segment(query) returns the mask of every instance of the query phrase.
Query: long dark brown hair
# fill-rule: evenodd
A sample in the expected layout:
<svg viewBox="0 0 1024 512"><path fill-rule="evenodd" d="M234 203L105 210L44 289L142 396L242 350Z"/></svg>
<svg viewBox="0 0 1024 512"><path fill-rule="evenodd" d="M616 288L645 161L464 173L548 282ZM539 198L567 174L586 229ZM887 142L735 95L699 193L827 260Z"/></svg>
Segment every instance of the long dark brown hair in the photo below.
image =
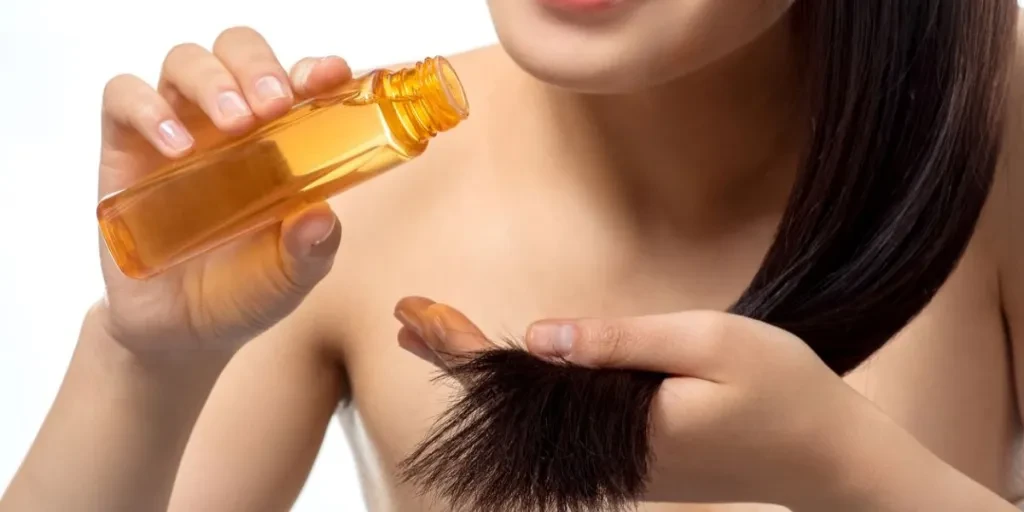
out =
<svg viewBox="0 0 1024 512"><path fill-rule="evenodd" d="M772 324L801 337L837 374L846 374L872 355L922 311L951 274L968 245L991 186L999 152L1016 21L1015 0L801 0L792 7L793 24L808 51L807 75L812 91L811 141L775 238L753 280L729 311ZM665 376L643 372L587 369L541 361L514 347L482 353L448 369L463 385L457 400L400 468L405 479L439 495L456 508L485 511L559 512L621 509L642 499L651 458L648 443L648 416L652 398Z"/></svg>

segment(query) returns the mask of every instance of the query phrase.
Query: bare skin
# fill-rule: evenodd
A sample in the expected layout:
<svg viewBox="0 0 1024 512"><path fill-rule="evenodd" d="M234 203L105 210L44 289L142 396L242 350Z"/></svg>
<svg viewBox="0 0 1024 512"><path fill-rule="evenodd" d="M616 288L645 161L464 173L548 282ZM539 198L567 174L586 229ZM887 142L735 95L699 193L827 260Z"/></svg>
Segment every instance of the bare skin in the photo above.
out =
<svg viewBox="0 0 1024 512"><path fill-rule="evenodd" d="M165 432L111 452L110 475L119 455L147 468L156 459L172 475L180 444L185 447L173 486L159 474L131 475L154 489L145 493L128 484L117 490L124 501L105 510L156 510L166 490L172 511L285 511L299 492L330 421L343 423L359 460L370 511L443 511L394 479L394 467L422 437L446 403L452 390L429 383L437 369L399 347L393 308L403 296L429 296L460 308L489 336L520 335L537 319L564 316L608 317L727 307L748 283L769 243L790 182L801 133L787 129L799 116L799 106L782 80L753 97L743 87L761 74L785 77L785 60L754 66L722 67L719 81L690 81L690 93L717 91L718 96L686 96L673 92L581 107L539 85L512 63L500 48L488 48L453 58L472 101L473 117L458 129L437 139L424 157L332 200L331 205L346 232L331 272L323 263L284 258L283 282L300 285L282 292L270 286L256 312L266 326L235 325L229 315L212 327L230 326L229 335L200 337L220 349L256 335L225 366L204 406L205 389L220 371L218 356L185 379L174 362L129 364L131 371L119 371L123 349L160 340L128 336L131 321L112 322L108 309L90 315L67 385L28 461L0 505L0 510L20 510L57 486L73 504L86 492L45 480L68 460L84 463L90 453L62 443L62 433L81 431L87 441L91 430L74 428L76 394L103 375L137 375L97 390L120 397L129 388L144 406L111 409L114 427L166 413ZM1006 200L1024 193L1024 159L1010 143L992 199L963 262L928 309L885 349L846 379L917 440L963 474L1010 502L1024 498L1024 486L1015 465L1021 422L1012 360L1024 351L1009 334L1024 321L1024 264L1019 205ZM334 233L323 209L313 209L285 222L280 253L287 256ZM687 505L650 503L641 509L653 512L775 512L781 508L765 505ZM1008 141L1024 139L1019 97L1013 103ZM723 105L737 105L735 124L717 123L713 113ZM146 400L171 388L189 391L162 404ZM337 63L313 80L342 79L344 74ZM620 124L626 112L644 120L646 129ZM114 299L127 296L111 284L130 286L109 276L107 285ZM147 453L138 446L166 446L166 438L176 442L163 453ZM752 56L764 58L779 48L766 43ZM185 75L177 85L202 85L202 77ZM314 226L314 220L325 225L316 235L291 226ZM245 44L226 45L225 55L256 43L241 37ZM608 132L586 129L600 119ZM247 85L254 73L235 73ZM1014 91L1024 91L1024 80L1017 79ZM182 333L168 328L168 341Z"/></svg>
<svg viewBox="0 0 1024 512"><path fill-rule="evenodd" d="M399 326L390 311L404 295L426 295L457 306L494 339L505 334L522 335L529 323L539 318L579 315L614 316L703 308L724 309L744 289L771 237L774 209L761 203L765 210L720 222L737 222L735 232L676 237L660 229L622 231L620 214L601 197L574 184L573 171L545 160L564 140L527 127L531 142L510 138L498 127L531 122L515 114L524 98L510 91L522 78L496 47L454 59L467 88L480 98L468 123L437 140L426 157L331 202L346 228L338 265L306 303L300 322L317 334L310 339L287 339L289 326L244 348L227 369L199 423L186 455L173 510L271 510L295 496L320 442L325 420L336 409L359 460L369 510L446 510L443 505L432 506L393 478L393 468L414 447L450 398L450 389L429 383L437 368L403 351L394 341ZM993 234L1008 228L989 213L961 267L926 312L899 338L847 379L927 447L972 478L1014 502L1024 495L1011 464L1020 430L1007 337L1002 326ZM646 505L646 511L781 511L770 505ZM328 369L315 354L333 354L335 364Z"/></svg>

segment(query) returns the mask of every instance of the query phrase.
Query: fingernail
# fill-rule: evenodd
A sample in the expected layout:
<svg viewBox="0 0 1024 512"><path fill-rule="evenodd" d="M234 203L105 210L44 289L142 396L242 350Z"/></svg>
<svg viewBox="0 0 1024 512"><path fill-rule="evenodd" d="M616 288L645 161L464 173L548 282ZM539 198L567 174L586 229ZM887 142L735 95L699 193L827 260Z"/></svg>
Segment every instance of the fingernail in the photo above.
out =
<svg viewBox="0 0 1024 512"><path fill-rule="evenodd" d="M394 312L395 317L404 325L409 328L421 338L429 344L430 333L427 331L428 327L425 319L429 316L424 313L436 303L428 299L417 297L411 297L403 299L397 303Z"/></svg>
<svg viewBox="0 0 1024 512"><path fill-rule="evenodd" d="M261 100L268 101L288 96L280 80L273 76L265 76L256 81L255 87L256 92Z"/></svg>
<svg viewBox="0 0 1024 512"><path fill-rule="evenodd" d="M433 331L435 338L433 339L443 342L447 337L447 332L446 327L442 320L440 316L434 316L431 322L431 327Z"/></svg>
<svg viewBox="0 0 1024 512"><path fill-rule="evenodd" d="M313 257L322 257L328 255L335 249L335 245L326 243L329 240L335 235L337 219L332 215L328 219L321 221L317 221L314 225L309 227L309 229L322 233L319 237L314 240L310 246L309 255Z"/></svg>
<svg viewBox="0 0 1024 512"><path fill-rule="evenodd" d="M431 308L434 313L436 323L443 332L453 332L471 334L477 333L478 329L460 312L449 306L439 304L435 307Z"/></svg>
<svg viewBox="0 0 1024 512"><path fill-rule="evenodd" d="M251 115L251 111L241 95L234 91L225 91L220 94L218 98L218 108L223 116L227 119L234 119Z"/></svg>
<svg viewBox="0 0 1024 512"><path fill-rule="evenodd" d="M414 317L407 312L400 309L397 309L394 314L399 321L414 332L418 337L423 338L424 336L422 327Z"/></svg>
<svg viewBox="0 0 1024 512"><path fill-rule="evenodd" d="M178 122L174 120L165 120L159 124L158 129L161 139L167 147L173 151L177 152L184 151L193 145L193 139L186 129Z"/></svg>
<svg viewBox="0 0 1024 512"><path fill-rule="evenodd" d="M538 356L565 357L570 353L578 331L573 324L557 323L542 323L533 325L528 334L530 347Z"/></svg>
<svg viewBox="0 0 1024 512"><path fill-rule="evenodd" d="M314 246L322 245L330 236L335 228L336 218L332 215L324 221L317 222L316 231L322 231L322 235L311 244Z"/></svg>
<svg viewBox="0 0 1024 512"><path fill-rule="evenodd" d="M492 348L496 345L489 341L481 330L461 312L449 305L435 303L426 309L423 316L431 322L432 335L426 340L432 347L450 354L468 354Z"/></svg>

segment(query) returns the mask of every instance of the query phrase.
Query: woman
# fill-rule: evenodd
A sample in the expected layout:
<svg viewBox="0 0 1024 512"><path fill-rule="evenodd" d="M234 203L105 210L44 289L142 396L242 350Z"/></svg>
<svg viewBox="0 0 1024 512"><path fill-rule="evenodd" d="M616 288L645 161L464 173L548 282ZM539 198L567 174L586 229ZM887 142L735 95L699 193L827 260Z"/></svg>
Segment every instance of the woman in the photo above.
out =
<svg viewBox="0 0 1024 512"><path fill-rule="evenodd" d="M1020 425L1012 365L1024 316L1024 267L1019 205L1005 199L1024 192L1024 162L1008 143L989 198L961 259L936 296L897 338L842 381L792 335L759 322L701 310L726 310L750 283L773 239L812 138L810 92L819 85L805 75L804 58L828 60L829 45L804 46L793 0L735 4L710 0L538 0L490 3L501 44L453 58L473 102L473 117L414 162L325 204L297 212L276 228L145 282L127 280L104 254L107 295L85 318L78 349L52 411L2 503L2 510L239 510L286 510L299 491L329 420L339 407L359 457L370 510L451 510L395 476L455 391L429 383L435 365L447 365L446 355L489 348L483 334L525 330L539 318L592 318L536 323L527 343L538 357L558 353L582 365L633 368L687 377L668 379L653 409L655 465L642 509L655 512L794 510L1011 510L1024 493L1013 464ZM293 102L344 81L350 73L341 58L304 59L286 74L261 36L248 28L225 30L210 50L183 44L170 51L155 90L130 76L115 77L106 88L100 180L101 194L127 186L166 159L180 157L197 145L191 134L212 126L229 135L281 115ZM864 62L896 62L899 57L871 51L925 29L954 41L1003 26L974 12L1012 14L1011 0L916 3L940 13L963 14L964 24L928 24L926 14L900 2L890 31L867 32L853 22L867 2L821 2L823 19L855 34ZM897 80L864 92L867 103L902 84ZM399 344L425 362L395 347L391 309L398 302ZM442 298L467 314L421 299L399 299L416 294ZM1001 107L1012 121L1020 100L1014 95ZM911 89L899 97L912 104L927 93ZM1018 125L1009 122L1005 139L1019 141ZM998 43L991 45L994 68L1001 62ZM957 66L983 59L950 59ZM346 221L344 246L337 218Z"/></svg>

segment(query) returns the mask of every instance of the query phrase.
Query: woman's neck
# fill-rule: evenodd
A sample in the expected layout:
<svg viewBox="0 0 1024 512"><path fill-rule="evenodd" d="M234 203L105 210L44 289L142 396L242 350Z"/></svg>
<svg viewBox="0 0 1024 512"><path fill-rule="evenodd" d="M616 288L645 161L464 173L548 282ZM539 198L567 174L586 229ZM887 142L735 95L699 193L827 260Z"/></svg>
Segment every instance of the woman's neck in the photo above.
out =
<svg viewBox="0 0 1024 512"><path fill-rule="evenodd" d="M809 126L800 79L799 58L789 27L783 22L755 42L695 74L639 93L624 95L591 95L572 93L532 81L533 92L519 95L516 108L529 130L527 138L543 153L558 174L606 197L641 226L658 226L696 235L713 231L751 219L779 213L789 191ZM550 166L540 172L552 173Z"/></svg>

